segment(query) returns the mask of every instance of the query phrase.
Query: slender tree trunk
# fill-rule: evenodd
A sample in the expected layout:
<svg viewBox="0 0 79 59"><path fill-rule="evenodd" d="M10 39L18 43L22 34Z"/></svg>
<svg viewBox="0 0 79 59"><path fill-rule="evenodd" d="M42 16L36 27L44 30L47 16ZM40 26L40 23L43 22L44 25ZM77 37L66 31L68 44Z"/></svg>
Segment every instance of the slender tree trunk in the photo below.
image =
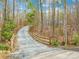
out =
<svg viewBox="0 0 79 59"><path fill-rule="evenodd" d="M15 20L15 1L17 0L13 0L13 20Z"/></svg>
<svg viewBox="0 0 79 59"><path fill-rule="evenodd" d="M26 4L25 2L25 7L27 8L27 2L29 2L29 0L25 0ZM25 11L25 16L27 13L27 9Z"/></svg>
<svg viewBox="0 0 79 59"><path fill-rule="evenodd" d="M51 8L50 10L51 6L51 0L49 0L49 11L48 16L49 22L48 23L49 29L49 33L51 30L50 26L51 16Z"/></svg>
<svg viewBox="0 0 79 59"><path fill-rule="evenodd" d="M57 28L59 25L59 8L57 11Z"/></svg>
<svg viewBox="0 0 79 59"><path fill-rule="evenodd" d="M55 33L54 33L55 21L55 0L53 0L53 8L52 12L53 10L52 19L52 32L54 38Z"/></svg>
<svg viewBox="0 0 79 59"><path fill-rule="evenodd" d="M68 39L67 36L67 11L66 0L64 0L64 35L65 45L66 47Z"/></svg>
<svg viewBox="0 0 79 59"><path fill-rule="evenodd" d="M41 29L40 31L42 34L43 30L43 15L42 4L42 0L40 0L40 8L41 20Z"/></svg>
<svg viewBox="0 0 79 59"><path fill-rule="evenodd" d="M4 20L7 20L7 13L6 15L7 11L7 0L5 0L4 3Z"/></svg>

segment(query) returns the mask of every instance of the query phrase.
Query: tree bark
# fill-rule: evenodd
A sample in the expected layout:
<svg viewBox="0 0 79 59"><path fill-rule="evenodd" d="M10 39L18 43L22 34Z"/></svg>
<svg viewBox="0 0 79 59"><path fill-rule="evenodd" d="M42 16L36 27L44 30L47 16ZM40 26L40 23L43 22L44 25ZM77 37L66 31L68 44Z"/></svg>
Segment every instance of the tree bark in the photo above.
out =
<svg viewBox="0 0 79 59"><path fill-rule="evenodd" d="M68 39L67 36L68 38L67 33L67 11L66 0L64 0L64 35L65 47L67 44Z"/></svg>
<svg viewBox="0 0 79 59"><path fill-rule="evenodd" d="M55 0L51 1L53 2L53 7L52 12L53 10L52 15L52 34L54 38L55 32L54 34L55 24Z"/></svg>
<svg viewBox="0 0 79 59"><path fill-rule="evenodd" d="M13 0L13 20L15 20L15 1L17 0Z"/></svg>
<svg viewBox="0 0 79 59"><path fill-rule="evenodd" d="M7 10L7 0L5 0L4 3L4 20L8 19L7 18L7 14L6 16Z"/></svg>
<svg viewBox="0 0 79 59"><path fill-rule="evenodd" d="M42 4L42 0L40 0L40 8L41 20L41 29L40 31L42 34L43 30L43 15Z"/></svg>

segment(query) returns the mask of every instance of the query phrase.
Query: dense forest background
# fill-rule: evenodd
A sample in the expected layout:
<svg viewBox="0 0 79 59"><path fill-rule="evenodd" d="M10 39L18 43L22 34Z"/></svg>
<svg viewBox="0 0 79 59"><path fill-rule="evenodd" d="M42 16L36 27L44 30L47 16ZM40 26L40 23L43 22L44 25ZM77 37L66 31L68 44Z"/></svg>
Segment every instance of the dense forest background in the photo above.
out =
<svg viewBox="0 0 79 59"><path fill-rule="evenodd" d="M61 46L62 45L72 44L79 45L79 0L0 0L0 38L1 42L6 41L4 42L10 41L12 36L13 36L14 33L17 33L18 29L19 29L24 26L27 25L31 25L31 30L30 28L31 33L35 34L35 35L43 38L47 38L46 39L42 41L47 41L45 40L49 41L47 42L51 44L52 42L50 41L55 40L54 42L59 42L57 41L61 42Z"/></svg>

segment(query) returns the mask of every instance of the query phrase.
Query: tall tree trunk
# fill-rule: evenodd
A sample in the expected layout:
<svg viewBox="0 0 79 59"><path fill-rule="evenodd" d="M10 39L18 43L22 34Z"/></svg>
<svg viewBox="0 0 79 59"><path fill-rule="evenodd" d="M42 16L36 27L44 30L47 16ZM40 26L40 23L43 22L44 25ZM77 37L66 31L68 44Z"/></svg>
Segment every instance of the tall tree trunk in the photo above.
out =
<svg viewBox="0 0 79 59"><path fill-rule="evenodd" d="M17 0L13 0L13 20L15 20L15 1Z"/></svg>
<svg viewBox="0 0 79 59"><path fill-rule="evenodd" d="M40 9L41 21L41 29L40 31L42 34L43 30L43 15L42 4L42 0L40 0Z"/></svg>
<svg viewBox="0 0 79 59"><path fill-rule="evenodd" d="M55 33L54 33L55 21L55 0L51 1L53 2L53 8L52 12L53 10L52 17L52 32L54 38Z"/></svg>
<svg viewBox="0 0 79 59"><path fill-rule="evenodd" d="M4 3L4 20L7 20L7 13L6 15L7 11L7 0L5 0Z"/></svg>
<svg viewBox="0 0 79 59"><path fill-rule="evenodd" d="M26 4L25 2L25 8L27 8L27 1L28 3L29 1L30 0L25 0ZM27 9L25 11L25 16L27 13Z"/></svg>
<svg viewBox="0 0 79 59"><path fill-rule="evenodd" d="M51 8L50 10L51 6L51 0L49 0L49 11L48 16L49 22L48 23L49 29L49 33L51 30L50 26L51 16Z"/></svg>
<svg viewBox="0 0 79 59"><path fill-rule="evenodd" d="M68 39L67 36L67 9L66 0L64 0L64 35L65 45L66 47Z"/></svg>
<svg viewBox="0 0 79 59"><path fill-rule="evenodd" d="M76 0L75 4L76 6L76 30L78 33L79 35L79 9L78 4L79 6L78 0Z"/></svg>

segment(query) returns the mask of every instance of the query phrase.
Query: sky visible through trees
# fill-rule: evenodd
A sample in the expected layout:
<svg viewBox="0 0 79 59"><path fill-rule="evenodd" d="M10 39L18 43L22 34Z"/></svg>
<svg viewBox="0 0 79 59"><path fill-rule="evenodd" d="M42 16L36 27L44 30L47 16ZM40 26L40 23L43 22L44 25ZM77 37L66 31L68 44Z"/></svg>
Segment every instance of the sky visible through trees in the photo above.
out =
<svg viewBox="0 0 79 59"><path fill-rule="evenodd" d="M23 2L21 2L18 0L15 1L18 3L20 9L25 10L26 8ZM73 6L74 3L76 3L76 0L66 0L67 1L67 5L70 7ZM39 6L39 0L31 0L34 5L38 8ZM46 9L48 9L49 5L47 2L49 1L45 0L44 4L43 5L44 9L48 8ZM61 7L63 9L64 2L59 2L62 4L58 5L57 6L57 7ZM12 4L13 0L8 0L8 2L12 8ZM3 7L3 5L0 1L0 11ZM50 4L51 6L52 9L52 4ZM59 3L58 1L57 4ZM28 2L27 3L28 5ZM46 3L46 4L45 5L45 3ZM63 1L64 1L64 0L63 0Z"/></svg>

